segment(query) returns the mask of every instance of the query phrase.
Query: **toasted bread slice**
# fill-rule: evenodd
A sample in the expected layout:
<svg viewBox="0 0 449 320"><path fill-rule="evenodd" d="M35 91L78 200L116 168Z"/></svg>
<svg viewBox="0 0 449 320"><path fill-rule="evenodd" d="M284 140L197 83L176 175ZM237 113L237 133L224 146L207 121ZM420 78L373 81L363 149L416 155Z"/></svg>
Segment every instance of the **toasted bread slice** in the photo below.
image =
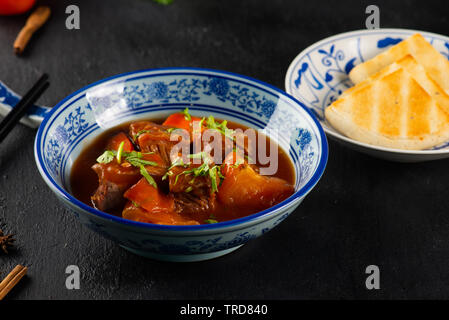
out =
<svg viewBox="0 0 449 320"><path fill-rule="evenodd" d="M354 84L358 84L374 74L380 71L387 66L403 58L409 54L425 69L428 76L442 88L449 95L449 60L447 59L419 34L416 34L381 53L372 59L354 67L349 74L350 79Z"/></svg>
<svg viewBox="0 0 449 320"><path fill-rule="evenodd" d="M341 97L343 97L353 92L361 89L373 81L381 78L401 68L410 74L429 95L438 102L439 106L449 113L449 97L437 83L429 77L425 69L410 55L406 55L405 57L391 64L380 71L369 77L361 83L344 91Z"/></svg>
<svg viewBox="0 0 449 320"><path fill-rule="evenodd" d="M340 96L340 98L353 93L354 92L360 90L369 85L374 81L382 78L389 74L390 74L404 67L398 63L394 62L386 67L368 77L368 78L356 85L344 91Z"/></svg>
<svg viewBox="0 0 449 320"><path fill-rule="evenodd" d="M343 96L325 110L326 118L334 128L353 139L370 144L392 148L417 150L430 148L449 140L449 114L444 111L437 102L419 83L408 71L402 67L382 76L374 77L356 86L350 93Z"/></svg>
<svg viewBox="0 0 449 320"><path fill-rule="evenodd" d="M411 55L407 55L407 56L397 62L396 64L404 68L419 84L438 104L447 113L449 113L449 95L439 86L437 82L432 79L429 75L426 69L417 62Z"/></svg>

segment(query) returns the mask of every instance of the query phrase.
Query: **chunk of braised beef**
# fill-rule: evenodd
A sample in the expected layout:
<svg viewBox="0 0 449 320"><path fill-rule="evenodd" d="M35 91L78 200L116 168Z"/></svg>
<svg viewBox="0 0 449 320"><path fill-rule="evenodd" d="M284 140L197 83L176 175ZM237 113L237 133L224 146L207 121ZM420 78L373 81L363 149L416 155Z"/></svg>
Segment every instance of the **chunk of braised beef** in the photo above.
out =
<svg viewBox="0 0 449 320"><path fill-rule="evenodd" d="M182 166L175 166L170 170L169 181L169 191L173 194L175 202L175 207L178 212L185 214L196 215L200 213L206 213L215 209L215 194L212 189L212 183L209 174L203 175L195 175L191 170L198 169L202 164L193 164L193 163L186 167ZM219 181L217 176L217 185Z"/></svg>
<svg viewBox="0 0 449 320"><path fill-rule="evenodd" d="M160 155L168 168L170 161L170 153L173 147L179 141L171 141L170 139L171 133L169 132L170 127L165 126L156 124L149 121L138 121L130 125L130 135L139 146L142 152L152 152Z"/></svg>
<svg viewBox="0 0 449 320"><path fill-rule="evenodd" d="M103 211L115 208L125 203L122 200L124 192L138 181L141 177L140 168L132 165L125 161L120 164L119 165L115 159L111 162L106 164L104 163L97 163L91 168L97 173L99 180L99 185L95 193L91 198L93 203L96 208ZM158 154L144 154L141 159L152 162L156 165L146 165L144 166L147 172L156 180L158 184L162 182L162 178L166 172L167 166Z"/></svg>
<svg viewBox="0 0 449 320"><path fill-rule="evenodd" d="M207 196L212 193L212 189L210 177L208 175L200 176L195 176L191 171L195 168L201 167L199 164L191 164L187 167L181 166L176 166L170 169L169 180L169 188L170 192L177 193L187 192L197 196Z"/></svg>
<svg viewBox="0 0 449 320"><path fill-rule="evenodd" d="M170 140L170 134L169 129L172 127L157 124L150 121L138 121L130 124L129 129L129 134L134 140L146 131L153 133L155 135L159 135L160 138Z"/></svg>
<svg viewBox="0 0 449 320"><path fill-rule="evenodd" d="M173 193L175 208L176 211L182 214L189 215L199 220L199 215L206 215L214 210L216 203L216 199L214 194L200 196L190 193Z"/></svg>
<svg viewBox="0 0 449 320"><path fill-rule="evenodd" d="M148 173L155 178L162 178L165 174L168 168L168 164L166 162L161 156L161 155L157 153L153 153L147 154L143 153L142 156L142 160L151 161L155 165L145 165L145 168Z"/></svg>
<svg viewBox="0 0 449 320"><path fill-rule="evenodd" d="M138 168L131 166L123 166L119 164L115 161L105 164L98 163L92 166L92 168L98 176L99 181L99 185L95 193L91 198L94 207L102 211L112 210L125 204L125 200L123 197L124 192L139 180L141 176Z"/></svg>

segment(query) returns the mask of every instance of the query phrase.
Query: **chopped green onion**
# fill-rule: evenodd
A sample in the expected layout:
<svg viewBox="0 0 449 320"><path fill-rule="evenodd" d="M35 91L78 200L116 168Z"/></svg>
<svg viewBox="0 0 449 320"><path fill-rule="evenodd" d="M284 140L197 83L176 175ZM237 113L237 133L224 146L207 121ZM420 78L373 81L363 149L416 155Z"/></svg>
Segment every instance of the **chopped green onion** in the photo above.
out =
<svg viewBox="0 0 449 320"><path fill-rule="evenodd" d="M140 167L140 172L143 177L147 180L147 182L155 188L157 189L157 185L154 179L148 172L142 164Z"/></svg>
<svg viewBox="0 0 449 320"><path fill-rule="evenodd" d="M217 179L217 167L219 166L215 166L210 169L209 170L209 175L211 182L212 192L218 192Z"/></svg>
<svg viewBox="0 0 449 320"><path fill-rule="evenodd" d="M225 177L222 173L221 170L219 170L217 172L219 177L221 180L225 179ZM221 167L219 168L221 169Z"/></svg>
<svg viewBox="0 0 449 320"><path fill-rule="evenodd" d="M140 172L143 177L145 177L148 182L156 188L158 187L155 181L145 168L145 165L154 166L159 166L156 162L143 159L143 155L149 154L153 154L153 152L144 153L135 151L127 152L123 151L124 145L124 141L119 145L118 151L110 150L106 150L101 156L97 158L97 162L105 164L109 163L113 161L115 156L119 165L123 160L129 163L133 166L140 168Z"/></svg>
<svg viewBox="0 0 449 320"><path fill-rule="evenodd" d="M158 164L156 162L143 159L141 157L135 156L128 156L127 158L126 156L126 161L130 163L132 165L138 167L141 165L147 165L154 166L158 166Z"/></svg>
<svg viewBox="0 0 449 320"><path fill-rule="evenodd" d="M153 0L154 2L164 5L168 5L172 3L174 1L172 0Z"/></svg>
<svg viewBox="0 0 449 320"><path fill-rule="evenodd" d="M208 219L204 220L204 223L211 224L219 223L217 222L219 221L212 219Z"/></svg>
<svg viewBox="0 0 449 320"><path fill-rule="evenodd" d="M173 174L173 172L171 171L167 171L162 178L163 181L167 179L167 177L174 175Z"/></svg>
<svg viewBox="0 0 449 320"><path fill-rule="evenodd" d="M122 154L123 154L123 150L125 142L126 141L122 141L119 146L118 151L117 149L117 154L116 159L117 157L117 161L120 165L121 162Z"/></svg>
<svg viewBox="0 0 449 320"><path fill-rule="evenodd" d="M216 130L222 134L226 137L232 140L235 140L235 137L233 137L234 130L227 128L227 121L225 120L220 123L217 122L211 114L207 119L206 122L206 126L210 129Z"/></svg>
<svg viewBox="0 0 449 320"><path fill-rule="evenodd" d="M199 122L199 127L201 128L204 121L206 120L204 116Z"/></svg>
<svg viewBox="0 0 449 320"><path fill-rule="evenodd" d="M190 121L191 121L191 115L189 114L189 110L187 107L180 113L184 114L185 120Z"/></svg>
<svg viewBox="0 0 449 320"><path fill-rule="evenodd" d="M203 150L202 152L201 152L194 154L189 154L188 157L192 159L200 159L204 158L206 154L205 153Z"/></svg>
<svg viewBox="0 0 449 320"><path fill-rule="evenodd" d="M112 162L116 154L116 152L115 151L107 150L100 156L95 160L99 163L106 164Z"/></svg>
<svg viewBox="0 0 449 320"><path fill-rule="evenodd" d="M220 171L220 166L215 165L211 167L212 160L205 151L195 154L190 154L188 157L192 159L202 159L203 163L199 166L189 170L186 170L176 175L175 179L174 184L177 184L178 180L181 175L187 175L192 174L193 176L189 183L190 185L194 182L196 177L203 176L208 176L211 181L212 192L218 192L217 178L224 179L224 177ZM163 181L169 176L173 176L172 168L176 166L182 166L186 169L189 165L184 163L180 156L171 166L166 173L162 178Z"/></svg>
<svg viewBox="0 0 449 320"><path fill-rule="evenodd" d="M174 183L174 185L176 185L178 181L178 179L181 174L177 174L179 175L176 175Z"/></svg>
<svg viewBox="0 0 449 320"><path fill-rule="evenodd" d="M167 170L167 171L162 178L162 180L166 180L167 177L173 175L172 169L177 166L181 166L185 167L189 165L184 164L182 157L178 157L173 163Z"/></svg>
<svg viewBox="0 0 449 320"><path fill-rule="evenodd" d="M138 208L141 206L139 204L131 200L132 203L134 207Z"/></svg>
<svg viewBox="0 0 449 320"><path fill-rule="evenodd" d="M205 117L204 117L199 121L199 125L198 126L194 125L193 126L193 134L201 134L203 123L205 121Z"/></svg>
<svg viewBox="0 0 449 320"><path fill-rule="evenodd" d="M186 191L184 192L188 193L192 191L193 190L192 186L190 186L184 190Z"/></svg>

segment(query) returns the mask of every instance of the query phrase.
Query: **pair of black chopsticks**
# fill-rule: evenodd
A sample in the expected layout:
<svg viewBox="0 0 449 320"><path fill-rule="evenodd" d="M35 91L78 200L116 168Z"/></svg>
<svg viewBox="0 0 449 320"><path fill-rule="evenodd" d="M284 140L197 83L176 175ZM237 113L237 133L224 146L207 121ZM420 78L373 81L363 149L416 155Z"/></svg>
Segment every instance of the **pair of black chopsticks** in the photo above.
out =
<svg viewBox="0 0 449 320"><path fill-rule="evenodd" d="M0 143L4 139L25 114L28 109L33 106L36 101L41 95L49 86L48 78L48 74L43 74L40 78L34 85L22 98L16 105L7 115L0 124Z"/></svg>

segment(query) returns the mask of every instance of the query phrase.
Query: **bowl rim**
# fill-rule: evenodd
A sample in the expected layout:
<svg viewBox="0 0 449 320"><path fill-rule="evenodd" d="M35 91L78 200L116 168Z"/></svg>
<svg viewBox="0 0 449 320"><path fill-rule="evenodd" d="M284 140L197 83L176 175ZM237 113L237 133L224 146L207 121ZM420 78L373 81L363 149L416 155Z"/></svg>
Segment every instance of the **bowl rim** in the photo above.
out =
<svg viewBox="0 0 449 320"><path fill-rule="evenodd" d="M419 33L425 36L432 36L444 38L449 42L449 37L441 34L421 30L397 28L381 28L372 30L362 29L340 33L323 39L314 43L302 50L295 57L290 64L287 70L284 81L285 91L290 95L294 95L290 90L290 83L289 79L298 61L311 51L324 44L337 40L341 40L341 37L348 36L346 37L380 33L378 34L401 33ZM444 155L449 153L449 148L445 149L423 150L411 150L390 148L381 146L372 145L352 139L340 133L335 128L334 131L330 131L325 121L321 121L318 119L324 130L328 135L338 140L342 140L348 143L364 148L385 152L408 155ZM307 104L305 101L304 104L308 108Z"/></svg>
<svg viewBox="0 0 449 320"><path fill-rule="evenodd" d="M308 194L319 181L324 172L328 159L328 142L322 126L319 121L305 105L289 94L282 90L274 86L257 79L247 76L227 71L213 69L192 67L170 67L166 68L156 68L142 69L119 74L102 79L87 85L79 89L67 96L55 105L46 115L38 129L34 144L34 150L35 160L39 171L42 177L52 191L73 205L99 218L109 220L123 225L143 228L149 230L184 231L199 231L219 229L224 229L238 226L255 221L268 216L272 213L278 212L293 205L302 197ZM296 191L293 195L276 205L265 210L240 218L213 224L206 224L182 226L162 225L128 220L96 209L88 205L77 199L56 182L45 168L43 164L43 157L39 148L43 138L43 133L49 120L55 112L63 108L65 103L75 96L84 92L93 87L113 81L119 78L135 74L154 72L158 72L175 71L180 71L201 72L198 74L219 74L238 78L255 83L248 83L252 86L259 85L271 89L281 97L285 97L291 100L302 108L311 119L317 128L321 141L321 152L319 162L314 173L303 187Z"/></svg>

